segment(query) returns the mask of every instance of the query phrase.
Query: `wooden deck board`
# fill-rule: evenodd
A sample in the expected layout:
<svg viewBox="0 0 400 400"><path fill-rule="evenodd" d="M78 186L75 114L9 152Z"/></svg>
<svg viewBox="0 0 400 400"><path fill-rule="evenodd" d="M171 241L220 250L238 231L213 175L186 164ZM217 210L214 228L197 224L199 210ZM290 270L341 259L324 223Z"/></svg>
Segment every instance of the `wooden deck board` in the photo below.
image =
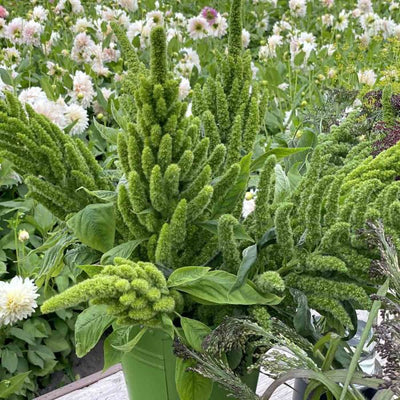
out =
<svg viewBox="0 0 400 400"><path fill-rule="evenodd" d="M52 392L37 398L36 400L129 400L123 373L120 366L115 366L104 374L98 373L85 378ZM292 396L292 388L285 386L280 386L273 396L271 400L291 400ZM272 381L272 380L263 374L260 374L257 390L258 395L262 394ZM142 399L145 400L159 400L157 399Z"/></svg>

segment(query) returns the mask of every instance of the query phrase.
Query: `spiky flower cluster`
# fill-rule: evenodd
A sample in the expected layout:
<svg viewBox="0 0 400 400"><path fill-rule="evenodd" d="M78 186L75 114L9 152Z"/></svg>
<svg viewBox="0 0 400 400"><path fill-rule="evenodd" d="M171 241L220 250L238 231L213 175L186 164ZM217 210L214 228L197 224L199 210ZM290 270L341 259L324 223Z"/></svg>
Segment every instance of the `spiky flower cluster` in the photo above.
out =
<svg viewBox="0 0 400 400"><path fill-rule="evenodd" d="M241 159L242 123L236 130L231 127L225 87L219 83L214 86L225 102L216 101L217 107L211 111L206 110L195 117L185 117L187 104L178 99L178 82L169 76L167 64L165 31L160 27L154 28L151 34L151 58L149 71L145 69L126 40L120 28L114 26L122 47L127 54L130 68L135 74L128 75L125 81L126 97L134 96L135 112L130 118L129 128L118 135L118 152L120 166L128 183L119 185L118 194L118 208L119 226L123 228L125 239L149 237L140 256L171 269L186 265L202 265L215 256L221 247L224 258L225 269L235 273L240 263L238 252L231 252L232 229L239 222L231 215L223 216L220 232L227 240L220 240L212 233L198 226L199 221L219 219L222 214L234 212L240 206L246 188L230 201L228 209L221 205L237 182L241 171ZM252 102L258 109L258 95L254 93L249 101L249 76L245 99L242 116L249 114L247 125L253 132L246 134L246 150L251 151L259 125L258 110L252 110ZM242 84L245 69L241 55L241 46L232 41L228 58L232 63L224 69L231 75L238 74L237 68L240 63L241 78L235 79ZM241 26L241 10L233 23ZM211 95L214 89L208 88L203 92ZM214 102L210 97L210 105Z"/></svg>
<svg viewBox="0 0 400 400"><path fill-rule="evenodd" d="M233 0L231 8L228 54L217 54L217 59L220 66L219 74L215 78L209 77L202 88L198 83L194 89L192 112L196 116L201 118L205 133L209 132L212 136L210 138L212 148L221 142L227 144L228 148L227 155L228 162L236 162L240 160L242 149L247 153L252 151L255 138L260 129L260 111L265 113L265 105L261 100L262 96L259 89L252 81L251 56L249 52L242 56L242 44L241 40L243 0Z"/></svg>
<svg viewBox="0 0 400 400"><path fill-rule="evenodd" d="M90 300L94 304L108 304L108 312L117 318L119 324L142 324L148 326L156 326L161 323L162 314L168 314L182 307L181 295L177 292L168 290L164 275L153 264L142 262L135 263L129 260L116 257L113 265L108 265L103 268L100 273L70 288L58 295L46 301L41 308L42 313L48 313L73 306Z"/></svg>
<svg viewBox="0 0 400 400"><path fill-rule="evenodd" d="M332 317L346 327L351 328L352 322L347 311L349 303L355 308L370 308L370 300L360 282L373 284L369 276L371 261L377 257L376 249L371 249L359 232L367 220L381 218L387 231L393 238L394 244L399 245L400 225L398 221L400 210L400 185L397 178L400 174L400 142L384 150L373 159L371 155L372 141L358 143L352 133L357 125L357 114L353 113L341 125L332 127L331 131L314 150L307 173L295 191L283 203L275 200L274 189L276 160L271 155L261 172L255 210L246 220L247 231L258 241L269 229L275 229L276 243L264 247L260 246L256 265L250 276L260 290L269 283L269 279L263 280L265 272L273 271L281 276L287 289L295 289L304 293L308 300L308 305L322 314Z"/></svg>
<svg viewBox="0 0 400 400"><path fill-rule="evenodd" d="M29 195L45 206L58 217L63 219L69 214L78 211L96 200L85 191L76 189L83 187L90 191L97 190L112 190L112 185L105 176L102 169L86 145L82 140L71 137L63 132L42 115L35 113L28 103L23 107L12 94L6 93L6 100L0 102L0 155L12 162L16 171L23 176L29 189Z"/></svg>

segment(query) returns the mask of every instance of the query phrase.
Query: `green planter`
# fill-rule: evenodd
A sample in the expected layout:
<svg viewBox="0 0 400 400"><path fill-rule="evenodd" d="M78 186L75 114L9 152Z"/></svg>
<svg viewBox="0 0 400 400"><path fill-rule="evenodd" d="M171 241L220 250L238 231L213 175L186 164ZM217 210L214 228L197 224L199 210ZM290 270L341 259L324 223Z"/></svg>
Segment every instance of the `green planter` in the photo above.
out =
<svg viewBox="0 0 400 400"><path fill-rule="evenodd" d="M175 357L173 354L172 339L160 330L153 330L146 332L134 349L123 357L122 364L130 400L180 400L175 387ZM224 390L215 384L210 400L214 400L231 399ZM243 378L243 381L255 390L257 385L258 377L258 373L254 373Z"/></svg>

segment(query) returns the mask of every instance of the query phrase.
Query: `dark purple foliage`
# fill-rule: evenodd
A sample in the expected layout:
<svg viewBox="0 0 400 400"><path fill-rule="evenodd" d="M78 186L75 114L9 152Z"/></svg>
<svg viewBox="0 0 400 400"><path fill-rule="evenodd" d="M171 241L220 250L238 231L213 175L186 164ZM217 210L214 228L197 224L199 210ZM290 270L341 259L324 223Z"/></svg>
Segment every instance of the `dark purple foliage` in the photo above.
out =
<svg viewBox="0 0 400 400"><path fill-rule="evenodd" d="M397 113L400 112L400 96L399 94L397 95L393 95L391 99L391 102L392 106Z"/></svg>
<svg viewBox="0 0 400 400"><path fill-rule="evenodd" d="M375 91L371 91L365 94L364 98L365 98L367 104L375 108L381 108L382 106L382 101L381 103L382 97L382 90L373 90Z"/></svg>
<svg viewBox="0 0 400 400"><path fill-rule="evenodd" d="M378 122L375 127L375 130L380 132L384 134L384 137L374 142L372 145L373 150L372 150L371 154L375 157L382 152L388 149L396 144L400 141L400 124L397 123L392 127L385 126L385 122Z"/></svg>

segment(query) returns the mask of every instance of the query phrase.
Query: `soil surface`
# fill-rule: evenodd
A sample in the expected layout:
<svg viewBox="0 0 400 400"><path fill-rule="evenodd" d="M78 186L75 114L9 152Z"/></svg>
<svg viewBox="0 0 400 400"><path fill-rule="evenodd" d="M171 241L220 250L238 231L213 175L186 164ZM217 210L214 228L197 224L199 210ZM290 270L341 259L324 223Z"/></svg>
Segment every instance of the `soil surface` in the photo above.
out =
<svg viewBox="0 0 400 400"><path fill-rule="evenodd" d="M46 387L40 390L39 394L42 395L66 385L72 382L71 375L77 380L102 370L104 362L103 347L104 340L100 340L94 348L83 358L78 358L74 353L72 356L72 374L65 370L55 372L51 375L50 382Z"/></svg>

